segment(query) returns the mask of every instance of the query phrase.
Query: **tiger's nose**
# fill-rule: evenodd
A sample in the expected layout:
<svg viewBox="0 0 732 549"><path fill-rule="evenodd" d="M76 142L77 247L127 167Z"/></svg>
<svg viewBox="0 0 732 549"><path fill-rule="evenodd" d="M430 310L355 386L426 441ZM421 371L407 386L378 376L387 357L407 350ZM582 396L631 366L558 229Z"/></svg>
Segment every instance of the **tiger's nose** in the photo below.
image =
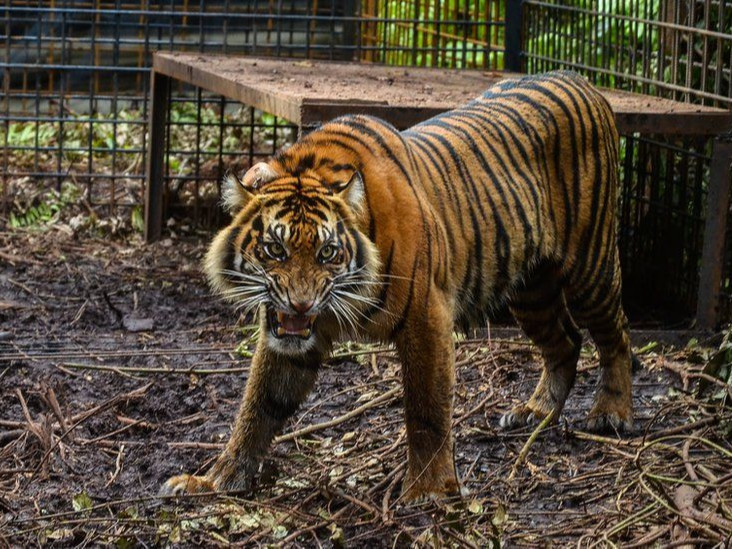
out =
<svg viewBox="0 0 732 549"><path fill-rule="evenodd" d="M311 299L310 301L292 302L291 300L291 305L294 310L300 314L305 314L313 307L314 303Z"/></svg>

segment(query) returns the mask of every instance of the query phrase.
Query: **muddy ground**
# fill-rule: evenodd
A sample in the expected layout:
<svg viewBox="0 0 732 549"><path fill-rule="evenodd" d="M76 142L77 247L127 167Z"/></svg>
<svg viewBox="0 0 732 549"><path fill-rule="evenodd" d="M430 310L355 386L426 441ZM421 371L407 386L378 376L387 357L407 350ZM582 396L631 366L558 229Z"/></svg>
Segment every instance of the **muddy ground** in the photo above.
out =
<svg viewBox="0 0 732 549"><path fill-rule="evenodd" d="M732 531L728 387L711 380L701 393L697 386L712 340L689 341L688 334L676 334L676 346L647 344L659 334L635 333L635 343L645 365L635 376L636 429L627 436L586 434L583 424L596 376L596 356L589 342L583 351L577 383L560 423L545 430L528 446L531 430L507 433L498 430L499 415L530 394L541 367L535 349L513 329L493 327L479 337L458 341L458 382L455 404L456 462L469 494L464 499L405 507L398 498L407 453L400 405L399 364L388 347L345 345L323 369L315 391L274 448L253 493L173 499L156 498L158 488L169 475L205 469L228 436L248 371L247 327L226 304L210 296L198 267L208 237L175 238L147 247L134 237L125 242L76 237L61 226L45 230L0 232L0 546L116 544L120 547L235 543L365 547L424 545L481 546L501 542L507 546L567 545L726 544Z"/></svg>

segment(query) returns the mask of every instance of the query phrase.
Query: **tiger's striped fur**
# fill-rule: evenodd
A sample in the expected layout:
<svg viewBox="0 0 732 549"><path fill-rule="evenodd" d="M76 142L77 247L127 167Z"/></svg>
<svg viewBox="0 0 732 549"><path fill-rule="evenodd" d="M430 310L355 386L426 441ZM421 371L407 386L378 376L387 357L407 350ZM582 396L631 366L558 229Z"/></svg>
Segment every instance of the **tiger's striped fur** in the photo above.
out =
<svg viewBox="0 0 732 549"><path fill-rule="evenodd" d="M560 413L574 379L582 339L577 326L587 327L600 352L600 381L588 425L594 429L629 429L632 423L631 364L627 324L620 301L621 288L615 226L618 142L613 113L602 96L583 79L569 71L502 81L469 104L426 121L402 133L380 120L365 116L346 116L320 127L268 162L255 167L228 191L228 203L238 210L231 225L217 236L208 255L207 270L216 290L228 291L246 307L260 309L261 334L242 406L227 447L206 477L180 476L167 481L165 493L246 487L275 434L308 394L320 364L334 340L358 334L395 343L402 361L409 464L404 486L406 499L459 491L450 428L455 375L452 330L481 322L485 314L506 299L515 318L542 353L546 368L530 400L504 415L501 424L509 428ZM337 247L338 258L322 262L323 250L329 241Z"/></svg>

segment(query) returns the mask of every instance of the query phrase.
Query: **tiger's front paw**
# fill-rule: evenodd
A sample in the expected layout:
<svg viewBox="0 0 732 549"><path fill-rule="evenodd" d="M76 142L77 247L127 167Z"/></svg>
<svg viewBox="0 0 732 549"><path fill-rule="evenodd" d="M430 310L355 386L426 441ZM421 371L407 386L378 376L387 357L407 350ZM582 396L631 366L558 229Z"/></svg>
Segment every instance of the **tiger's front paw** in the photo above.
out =
<svg viewBox="0 0 732 549"><path fill-rule="evenodd" d="M193 475L183 474L169 478L159 490L158 495L163 496L170 496L186 494L198 494L202 493L215 492L216 488L212 480L207 477Z"/></svg>
<svg viewBox="0 0 732 549"><path fill-rule="evenodd" d="M453 497L462 497L467 495L467 490L462 489L457 480L450 479L436 484L418 483L409 486L405 483L403 489L403 493L400 499L406 504L413 504L418 505L430 501L434 501L438 502Z"/></svg>

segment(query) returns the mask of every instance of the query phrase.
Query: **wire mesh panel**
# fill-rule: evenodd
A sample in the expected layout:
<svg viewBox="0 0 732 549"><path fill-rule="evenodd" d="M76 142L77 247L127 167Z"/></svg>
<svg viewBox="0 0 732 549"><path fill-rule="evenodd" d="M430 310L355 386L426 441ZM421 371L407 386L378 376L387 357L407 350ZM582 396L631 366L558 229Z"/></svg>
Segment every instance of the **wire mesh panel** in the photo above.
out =
<svg viewBox="0 0 732 549"><path fill-rule="evenodd" d="M540 72L559 67L578 70L600 85L715 106L732 106L732 2L725 0L559 0L524 0L524 55L527 72Z"/></svg>
<svg viewBox="0 0 732 549"><path fill-rule="evenodd" d="M51 187L82 192L89 206L110 215L142 204L143 196L150 61L152 51L167 50L381 62L435 66L501 68L504 1L484 0L476 3L439 1L385 2L374 0L317 1L143 0L66 0L50 2L9 0L2 9L4 27L0 28L2 95L0 103L0 142L4 147L2 158L2 211L16 221L41 189ZM211 199L223 169L237 162L246 164L295 138L294 128L285 121L178 83L173 90L169 116L169 149L166 157L169 211L193 216L195 222L209 222L209 212L217 211Z"/></svg>
<svg viewBox="0 0 732 549"><path fill-rule="evenodd" d="M399 2L384 0L364 0L361 5L361 59L371 62L381 62L396 65L433 66L460 68L498 69L503 67L503 60L505 37L505 2L496 0L481 0L474 2L466 2L431 0L410 0Z"/></svg>
<svg viewBox="0 0 732 549"><path fill-rule="evenodd" d="M660 319L667 325L686 320L695 311L707 196L705 181L709 174L708 142L704 139L687 139L679 141L660 136L626 136L621 142L621 186L618 209L619 213L619 240L624 281L624 292L630 315L637 321Z"/></svg>
<svg viewBox="0 0 732 549"><path fill-rule="evenodd" d="M57 189L56 203L82 199L97 216L139 216L144 195L150 52L164 50L325 59L406 65L500 70L518 51L506 52L507 36L508 9L517 6L504 0L455 1L451 0L329 0L234 1L230 0L7 0L0 10L0 70L1 222L26 223L28 209L42 189ZM597 84L719 107L732 107L732 0L523 0L523 40L519 42L521 64L528 73L567 67L581 72ZM693 314L708 182L710 144L667 136L633 135L624 138L621 240L627 295L638 299L640 314L666 301L678 317ZM180 83L175 82L168 114L165 206L174 223L218 223L218 183L225 168L243 169L294 139L297 131L287 121ZM732 297L732 259L726 260L725 290Z"/></svg>
<svg viewBox="0 0 732 549"><path fill-rule="evenodd" d="M51 184L60 191L66 182L83 187L89 206L105 205L111 213L121 206L141 205L146 144L148 74L152 51L162 49L351 60L355 54L353 14L345 2L249 2L172 0L165 2L80 1L36 2L14 0L5 4L3 10L2 45L2 90L0 140L4 148L2 159L2 204L6 214L14 201L31 201L37 190ZM245 109L239 117L240 107L181 85L176 88L170 114L171 151L168 158L171 175L175 175L175 191L182 191L181 181L215 179L220 175L210 167L214 156L221 166L225 157L240 156L243 150L255 154L273 151L267 143L281 144L291 133L284 122ZM202 198L196 183L196 201Z"/></svg>

